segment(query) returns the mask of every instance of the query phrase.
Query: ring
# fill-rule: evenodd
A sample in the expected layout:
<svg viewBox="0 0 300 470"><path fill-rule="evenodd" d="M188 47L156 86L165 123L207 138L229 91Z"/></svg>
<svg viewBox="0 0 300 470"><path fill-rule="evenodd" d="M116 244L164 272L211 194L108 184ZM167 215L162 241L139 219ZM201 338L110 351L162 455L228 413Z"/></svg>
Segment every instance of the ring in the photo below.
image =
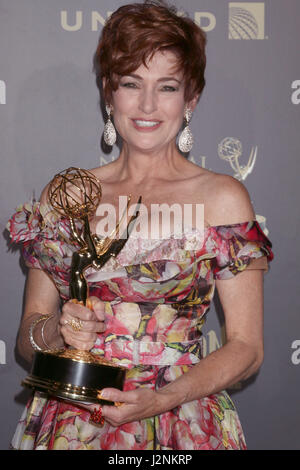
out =
<svg viewBox="0 0 300 470"><path fill-rule="evenodd" d="M83 326L83 322L79 319L76 319L72 318L72 319L67 321L66 324L68 324L72 327L73 331L77 332L81 331Z"/></svg>
<svg viewBox="0 0 300 470"><path fill-rule="evenodd" d="M99 427L103 427L104 423L104 419L102 415L102 409L100 406L99 409L95 408L94 407L94 411L91 414L90 419L89 417L89 422L94 425Z"/></svg>

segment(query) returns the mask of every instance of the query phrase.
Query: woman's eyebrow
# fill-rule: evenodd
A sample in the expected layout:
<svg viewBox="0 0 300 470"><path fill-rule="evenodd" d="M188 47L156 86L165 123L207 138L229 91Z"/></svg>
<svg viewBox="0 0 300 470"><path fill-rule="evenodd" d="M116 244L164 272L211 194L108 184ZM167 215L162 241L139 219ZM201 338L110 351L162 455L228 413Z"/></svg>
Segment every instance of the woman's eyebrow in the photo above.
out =
<svg viewBox="0 0 300 470"><path fill-rule="evenodd" d="M179 83L180 85L181 81L174 77L163 77L159 79L158 78L158 82L169 81L175 81Z"/></svg>
<svg viewBox="0 0 300 470"><path fill-rule="evenodd" d="M175 81L179 83L180 85L181 81L174 77L162 77L157 80L158 82L171 81ZM125 75L125 77L131 77L139 80L143 80L144 79L140 76L136 74L127 74L129 75Z"/></svg>

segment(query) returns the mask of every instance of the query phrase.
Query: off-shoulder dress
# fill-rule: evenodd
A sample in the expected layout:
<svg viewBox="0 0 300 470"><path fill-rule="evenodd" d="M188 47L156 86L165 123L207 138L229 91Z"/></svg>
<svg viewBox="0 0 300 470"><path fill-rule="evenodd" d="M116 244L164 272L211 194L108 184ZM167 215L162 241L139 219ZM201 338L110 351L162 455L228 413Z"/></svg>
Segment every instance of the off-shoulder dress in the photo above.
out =
<svg viewBox="0 0 300 470"><path fill-rule="evenodd" d="M255 219L236 224L205 227L202 237L194 228L185 232L182 237L154 240L131 238L116 258L112 258L98 271L90 269L86 272L90 293L105 302L107 330L99 335L92 351L127 368L124 390L131 390L140 387L159 389L186 372L203 358L203 337L201 331L213 298L216 280L229 279L246 269L268 269L268 264L273 258L272 245ZM157 416L115 427L106 422L102 428L97 427L89 422L90 413L71 404L35 392L27 404L21 417L11 444L13 449L26 449L47 450L54 449L163 450L246 449L245 439L238 415L233 403L226 391L184 404ZM28 267L44 270L53 280L63 301L69 300L69 282L71 257L77 246L70 242L70 228L68 220L57 215L50 206L34 201L19 206L7 225L13 242L22 243L23 256Z"/></svg>

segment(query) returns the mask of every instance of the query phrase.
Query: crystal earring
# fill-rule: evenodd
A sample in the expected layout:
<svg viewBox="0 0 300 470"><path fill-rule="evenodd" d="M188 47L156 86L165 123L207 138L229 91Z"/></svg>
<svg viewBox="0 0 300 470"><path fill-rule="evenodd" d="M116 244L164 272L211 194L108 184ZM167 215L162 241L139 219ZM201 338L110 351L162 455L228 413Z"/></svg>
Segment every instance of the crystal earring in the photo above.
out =
<svg viewBox="0 0 300 470"><path fill-rule="evenodd" d="M179 148L181 152L185 153L189 152L192 148L194 140L193 137L192 133L189 127L189 123L191 119L192 115L192 112L190 108L187 108L185 111L184 118L186 122L186 125L179 138L178 145Z"/></svg>
<svg viewBox="0 0 300 470"><path fill-rule="evenodd" d="M105 143L109 146L113 146L115 144L117 136L116 135L116 131L114 126L110 118L112 110L112 106L110 105L106 105L106 110L108 117L108 119L104 127L104 133L103 135Z"/></svg>

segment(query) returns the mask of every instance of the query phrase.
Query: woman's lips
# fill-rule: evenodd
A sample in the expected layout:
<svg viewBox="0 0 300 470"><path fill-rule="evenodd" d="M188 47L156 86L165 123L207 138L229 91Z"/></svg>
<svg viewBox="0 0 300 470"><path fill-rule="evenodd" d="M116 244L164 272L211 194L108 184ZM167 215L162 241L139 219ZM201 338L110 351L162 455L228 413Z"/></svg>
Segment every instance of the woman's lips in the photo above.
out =
<svg viewBox="0 0 300 470"><path fill-rule="evenodd" d="M161 125L162 121L153 120L137 119L132 119L135 129L145 132L150 132L155 130Z"/></svg>

